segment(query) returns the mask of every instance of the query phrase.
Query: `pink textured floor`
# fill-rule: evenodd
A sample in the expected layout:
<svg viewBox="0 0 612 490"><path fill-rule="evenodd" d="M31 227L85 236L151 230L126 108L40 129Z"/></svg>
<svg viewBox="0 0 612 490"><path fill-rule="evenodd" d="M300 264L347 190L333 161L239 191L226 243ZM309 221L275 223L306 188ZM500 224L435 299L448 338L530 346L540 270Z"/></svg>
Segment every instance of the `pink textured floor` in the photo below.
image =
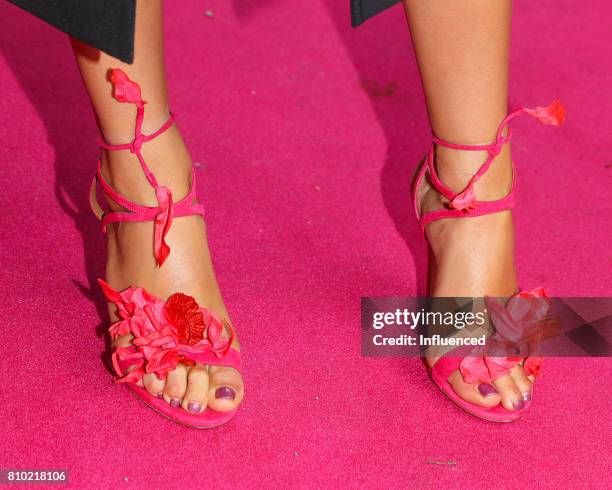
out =
<svg viewBox="0 0 612 490"><path fill-rule="evenodd" d="M485 487L610 487L610 363L606 360L551 360L536 390L534 407L525 418L511 425L494 425L465 416L432 387L419 360L362 359L359 348L359 298L363 295L413 295L424 290L426 252L410 208L407 185L415 165L427 148L429 135L417 71L401 7L395 7L358 30L350 29L347 0L272 0L219 2L192 0L167 4L167 55L173 108L199 167L200 181L219 278L242 340L247 396L236 418L225 428L202 433L165 421L112 382L103 362L105 306L94 279L103 274L103 238L85 200L96 157L95 126L65 36L5 2L0 2L0 72L2 296L0 468L67 468L75 488L173 488L262 486ZM523 287L544 284L553 295L612 295L612 272L610 251L612 80L608 2L539 1L520 0L515 3L511 104L541 105L559 95L567 105L567 125L556 130L523 120L516 122L514 152L520 171L520 203L517 209L518 259ZM428 465L428 460L457 461L455 466Z"/></svg>

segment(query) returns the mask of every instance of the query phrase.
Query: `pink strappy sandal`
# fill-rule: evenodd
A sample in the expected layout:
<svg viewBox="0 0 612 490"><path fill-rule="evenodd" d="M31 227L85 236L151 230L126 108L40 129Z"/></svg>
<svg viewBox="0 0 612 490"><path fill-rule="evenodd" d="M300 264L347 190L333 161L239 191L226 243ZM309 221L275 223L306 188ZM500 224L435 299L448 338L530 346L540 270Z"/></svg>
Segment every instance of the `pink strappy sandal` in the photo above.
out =
<svg viewBox="0 0 612 490"><path fill-rule="evenodd" d="M114 347L112 354L112 364L117 376L116 382L125 384L150 407L171 420L194 428L212 428L224 424L234 416L237 411L219 412L208 408L198 414L192 414L179 407L172 407L162 398L158 398L136 384L145 373L154 373L161 379L179 363L190 365L201 364L232 367L242 374L240 352L231 346L235 336L232 326L221 321L214 313L201 306L190 296L177 292L164 301L150 294L142 287L129 287L118 293L99 278L104 295L116 306L120 320L109 327L111 339L130 333L134 336L131 347ZM101 147L110 150L128 150L136 155L149 183L155 190L159 206L151 207L138 204L125 198L112 188L102 176L100 159L90 190L90 206L101 223L104 232L110 223L154 221L153 253L157 264L160 268L171 251L164 240L174 218L193 215L204 215L203 205L197 203L195 173L192 168L192 184L187 196L174 204L169 188L160 185L146 164L140 150L142 144L155 138L172 126L174 115L159 129L148 136L141 132L146 101L142 100L139 85L129 79L123 71L114 68L111 75L115 99L121 102L135 104L137 109L134 141L124 144L111 146L99 138L98 142ZM101 185L106 196L128 211L104 211L96 198L96 183ZM223 336L224 328L229 332L229 338Z"/></svg>
<svg viewBox="0 0 612 490"><path fill-rule="evenodd" d="M426 225L437 220L451 218L468 218L500 212L514 208L514 194L516 169L512 163L513 179L511 191L503 198L493 201L478 201L473 190L474 185L488 169L505 144L511 139L512 135L509 123L516 117L525 113L537 118L541 123L558 126L565 120L565 109L558 99L549 106L545 107L527 108L523 107L513 111L501 122L497 131L495 143L483 145L464 145L447 142L433 135L433 142L425 161L421 166L415 178L412 191L415 212L423 231ZM517 357L459 356L468 352L461 349L454 349L439 359L430 370L430 375L435 385L454 403L472 415L495 422L510 422L522 416L530 405L530 401L525 402L523 409L511 411L500 405L490 408L484 407L470 403L456 394L448 381L448 377L459 369L467 383L490 383L506 373L518 363L522 363L527 375L539 376L542 359L535 357ZM434 155L435 144L453 149L471 151L488 151L488 157L461 192L455 193L440 181L435 168ZM435 210L424 214L420 212L418 191L424 178L427 178L432 187L448 200L446 209ZM530 291L520 292L508 300L506 314L498 311L492 318L494 325L496 318L500 321L504 314L511 317L513 298L547 298L543 288L538 288ZM507 127L507 135L503 134Z"/></svg>

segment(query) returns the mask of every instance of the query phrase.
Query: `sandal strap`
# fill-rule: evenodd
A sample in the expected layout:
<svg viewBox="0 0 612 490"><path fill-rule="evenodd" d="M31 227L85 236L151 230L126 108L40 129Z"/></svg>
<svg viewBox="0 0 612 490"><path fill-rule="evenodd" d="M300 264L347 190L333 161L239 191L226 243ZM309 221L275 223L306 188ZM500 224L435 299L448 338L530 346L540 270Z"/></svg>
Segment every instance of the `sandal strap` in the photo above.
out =
<svg viewBox="0 0 612 490"><path fill-rule="evenodd" d="M146 101L142 100L140 88L138 84L130 80L121 69L113 69L111 73L111 81L114 87L113 96L118 102L135 104L137 110L136 114L134 138L130 143L113 145L106 142L99 136L97 141L100 147L111 151L128 150L136 156L149 184L154 188L158 205L154 207L142 205L134 202L121 195L106 182L101 173L101 161L98 160L97 171L90 188L90 205L95 215L102 223L102 230L106 233L107 225L114 222L154 221L154 247L153 252L157 265L161 266L169 255L170 249L165 240L172 223L173 217L178 217L192 215L204 215L204 209L202 205L197 203L195 171L192 167L192 179L190 189L187 195L177 203L174 203L171 191L166 187L160 185L145 161L141 151L143 144L154 139L170 128L175 122L174 114L156 131L147 135L142 133L142 126L144 118L144 108ZM97 201L96 188L98 182L101 186L105 195L128 211L113 211L105 212Z"/></svg>
<svg viewBox="0 0 612 490"><path fill-rule="evenodd" d="M420 215L417 201L417 192L414 193L415 207L420 224L423 228L430 222L445 218L475 217L511 209L514 205L515 171L514 163L512 167L513 173L512 187L509 193L501 199L493 201L477 201L473 186L487 171L497 156L501 153L504 144L508 143L512 137L512 132L509 124L513 119L522 114L531 115L544 124L557 126L563 123L565 116L565 110L558 98L548 106L531 108L522 107L513 111L504 118L498 127L494 143L478 145L469 145L453 143L432 135L432 143L425 162L416 180L415 191L428 171L431 183L438 193L448 199L448 209L441 209ZM461 192L454 192L439 179L435 166L434 157L436 145L463 151L487 151L488 155L483 163Z"/></svg>

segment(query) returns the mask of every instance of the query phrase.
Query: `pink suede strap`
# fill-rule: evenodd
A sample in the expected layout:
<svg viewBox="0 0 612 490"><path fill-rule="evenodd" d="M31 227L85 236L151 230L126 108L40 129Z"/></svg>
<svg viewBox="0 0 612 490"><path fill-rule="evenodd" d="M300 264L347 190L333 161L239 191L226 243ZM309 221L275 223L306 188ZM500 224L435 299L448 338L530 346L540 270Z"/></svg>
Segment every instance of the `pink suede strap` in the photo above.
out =
<svg viewBox="0 0 612 490"><path fill-rule="evenodd" d="M422 227L433 221L445 218L453 218L472 217L499 212L504 210L511 209L514 204L515 169L512 165L513 175L512 188L506 196L498 200L492 201L477 201L474 191L474 185L487 171L496 157L501 153L504 145L512 139L512 133L509 124L514 118L524 113L531 115L542 123L558 126L564 121L565 111L560 100L556 100L547 107L537 107L533 109L522 107L511 112L499 125L494 143L480 145L466 145L449 142L433 135L431 146L426 159L426 164L422 166L415 182L414 203L416 213ZM436 145L463 151L486 151L488 154L484 162L470 180L462 191L456 193L449 188L439 179L435 166L434 157ZM433 211L421 215L418 204L418 189L427 172L431 185L443 196L448 200L447 208Z"/></svg>
<svg viewBox="0 0 612 490"><path fill-rule="evenodd" d="M157 130L153 133L146 135L142 133L142 126L144 118L144 106L147 102L142 100L140 88L136 83L130 80L124 72L118 69L113 69L111 75L111 79L114 89L113 95L119 102L135 104L137 109L135 124L134 139L129 143L114 145L109 144L99 137L98 144L103 148L109 150L128 150L135 154L149 183L154 189L158 203L157 207L144 206L128 200L110 186L102 176L99 160L90 195L90 203L94 212L102 222L103 231L106 232L107 225L114 222L154 221L154 245L153 252L158 266L162 265L170 253L170 249L165 239L174 217L193 215L204 215L203 205L197 204L195 173L192 168L192 180L189 192L182 200L175 204L171 192L167 187L159 185L156 178L147 165L141 152L142 145L162 134L174 124L174 114ZM95 187L96 182L100 183L106 196L127 210L123 211L104 212L98 204L95 193Z"/></svg>

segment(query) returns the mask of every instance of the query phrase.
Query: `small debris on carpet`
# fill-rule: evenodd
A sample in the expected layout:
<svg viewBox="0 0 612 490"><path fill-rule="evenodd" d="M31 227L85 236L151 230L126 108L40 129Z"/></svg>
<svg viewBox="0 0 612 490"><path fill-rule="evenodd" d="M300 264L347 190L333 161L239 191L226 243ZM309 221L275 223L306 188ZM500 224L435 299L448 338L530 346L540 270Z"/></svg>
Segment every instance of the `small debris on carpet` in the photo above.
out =
<svg viewBox="0 0 612 490"><path fill-rule="evenodd" d="M457 462L455 461L449 460L451 461L441 461L431 460L427 460L427 464L436 465L443 465L450 466L457 465Z"/></svg>

